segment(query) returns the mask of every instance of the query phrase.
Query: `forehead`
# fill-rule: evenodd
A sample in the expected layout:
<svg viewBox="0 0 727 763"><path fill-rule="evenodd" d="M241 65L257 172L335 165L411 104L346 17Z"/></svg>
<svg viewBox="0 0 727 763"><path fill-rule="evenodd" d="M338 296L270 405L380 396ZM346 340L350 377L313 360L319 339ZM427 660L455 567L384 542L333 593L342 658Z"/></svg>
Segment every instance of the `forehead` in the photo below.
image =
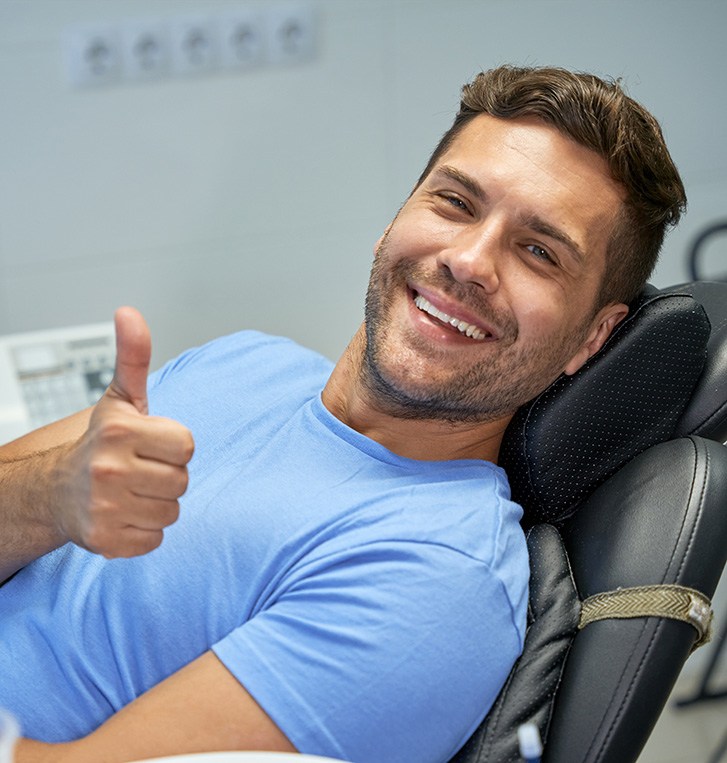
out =
<svg viewBox="0 0 727 763"><path fill-rule="evenodd" d="M624 195L620 185L612 178L606 161L595 151L579 143L553 126L535 117L521 117L513 119L506 119L480 114L469 121L460 131L440 158L438 165L445 157L456 155L476 161L502 154L503 161L511 161L518 155L524 160L533 162L546 170L553 164L558 167L563 180L572 175L586 175L600 187L614 193L620 199Z"/></svg>

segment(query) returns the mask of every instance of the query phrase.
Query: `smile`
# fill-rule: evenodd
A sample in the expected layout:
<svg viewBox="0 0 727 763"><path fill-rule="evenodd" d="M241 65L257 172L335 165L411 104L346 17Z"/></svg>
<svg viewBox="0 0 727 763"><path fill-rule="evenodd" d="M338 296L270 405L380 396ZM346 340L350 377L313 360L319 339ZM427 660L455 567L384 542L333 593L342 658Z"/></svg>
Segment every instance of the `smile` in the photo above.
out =
<svg viewBox="0 0 727 763"><path fill-rule="evenodd" d="M477 341L483 341L490 335L476 326L459 319L435 308L430 302L420 295L416 295L414 299L414 303L418 309L437 319L442 322L450 325L462 334Z"/></svg>

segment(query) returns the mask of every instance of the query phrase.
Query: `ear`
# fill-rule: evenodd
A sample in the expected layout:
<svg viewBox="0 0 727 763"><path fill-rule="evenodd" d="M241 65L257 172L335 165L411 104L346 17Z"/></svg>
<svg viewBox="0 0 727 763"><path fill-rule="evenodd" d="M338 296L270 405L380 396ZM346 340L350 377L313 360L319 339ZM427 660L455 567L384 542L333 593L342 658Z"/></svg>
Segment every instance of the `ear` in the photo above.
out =
<svg viewBox="0 0 727 763"><path fill-rule="evenodd" d="M383 233L376 242L373 249L374 253L374 260L378 254L380 246L385 240L389 232L393 225L394 221L392 220L386 227Z"/></svg>
<svg viewBox="0 0 727 763"><path fill-rule="evenodd" d="M584 342L565 367L563 372L567 375L572 375L582 367L587 360L599 351L614 329L628 314L628 306L622 303L613 303L602 308L593 320L591 329Z"/></svg>

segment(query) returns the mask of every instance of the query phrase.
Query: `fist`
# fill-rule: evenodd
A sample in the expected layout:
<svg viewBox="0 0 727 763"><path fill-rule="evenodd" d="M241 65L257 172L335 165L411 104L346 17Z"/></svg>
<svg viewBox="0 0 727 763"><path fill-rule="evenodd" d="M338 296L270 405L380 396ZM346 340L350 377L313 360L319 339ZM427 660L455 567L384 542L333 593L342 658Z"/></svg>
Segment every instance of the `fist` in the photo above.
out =
<svg viewBox="0 0 727 763"><path fill-rule="evenodd" d="M149 330L141 314L131 308L120 308L115 315L117 350L115 374L107 390L93 410L87 431L69 451L61 468L59 526L63 533L78 545L107 557L129 557L147 553L162 544L164 529L178 519L180 498L188 487L187 465L193 454L194 446L192 435L183 425L170 419L148 416L147 380L151 355L151 342Z"/></svg>

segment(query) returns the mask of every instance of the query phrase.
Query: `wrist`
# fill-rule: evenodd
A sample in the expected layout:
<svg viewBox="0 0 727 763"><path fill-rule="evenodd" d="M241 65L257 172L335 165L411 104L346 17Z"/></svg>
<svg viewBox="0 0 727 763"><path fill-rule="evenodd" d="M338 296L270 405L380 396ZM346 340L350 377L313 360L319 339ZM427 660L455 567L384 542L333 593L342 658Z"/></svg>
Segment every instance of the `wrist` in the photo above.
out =
<svg viewBox="0 0 727 763"><path fill-rule="evenodd" d="M74 539L74 529L72 519L79 499L75 496L80 480L78 471L74 466L76 443L66 443L47 452L38 482L36 499L39 510L38 515L39 529L50 551Z"/></svg>
<svg viewBox="0 0 727 763"><path fill-rule="evenodd" d="M65 481L69 479L64 461L70 446L62 445L50 449L40 454L33 454L15 462L14 466L17 473L14 483L21 486L17 509L17 526L23 528L24 544L29 561L42 555L66 543L70 539L64 527L62 508Z"/></svg>

